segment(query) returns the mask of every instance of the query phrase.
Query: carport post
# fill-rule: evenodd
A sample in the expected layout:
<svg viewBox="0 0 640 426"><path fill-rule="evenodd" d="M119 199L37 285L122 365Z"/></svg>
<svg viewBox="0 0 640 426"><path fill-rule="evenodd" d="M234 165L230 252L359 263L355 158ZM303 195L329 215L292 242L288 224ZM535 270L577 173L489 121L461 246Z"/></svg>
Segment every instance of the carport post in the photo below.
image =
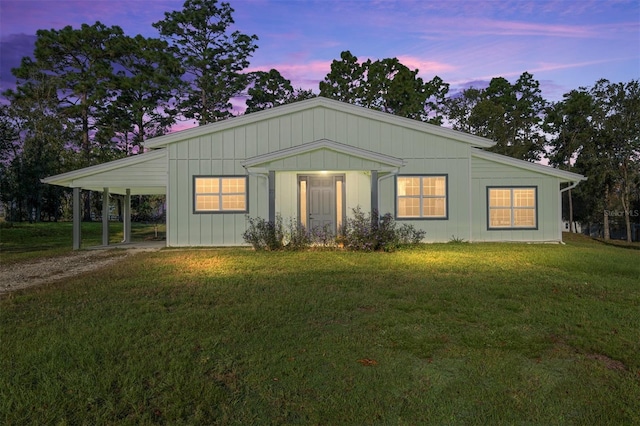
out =
<svg viewBox="0 0 640 426"><path fill-rule="evenodd" d="M103 188L102 211L102 245L105 246L109 245L109 188L105 187Z"/></svg>
<svg viewBox="0 0 640 426"><path fill-rule="evenodd" d="M75 186L73 189L73 250L79 250L81 246L81 188Z"/></svg>
<svg viewBox="0 0 640 426"><path fill-rule="evenodd" d="M123 227L124 229L124 243L131 243L131 190L127 187L124 203Z"/></svg>

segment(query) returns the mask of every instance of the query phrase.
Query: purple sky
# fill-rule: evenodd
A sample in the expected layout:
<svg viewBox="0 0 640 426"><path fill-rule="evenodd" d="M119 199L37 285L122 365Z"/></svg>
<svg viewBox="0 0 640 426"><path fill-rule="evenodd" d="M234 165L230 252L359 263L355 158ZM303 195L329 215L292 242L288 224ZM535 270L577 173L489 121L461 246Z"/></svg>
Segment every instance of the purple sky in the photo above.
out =
<svg viewBox="0 0 640 426"><path fill-rule="evenodd" d="M446 1L406 0L322 0L314 1L292 0L230 0L238 30L259 36L258 48L251 62L250 71L276 68L297 87L318 91L318 83L329 71L331 61L339 57L341 51L349 50L361 60L396 57L411 69L420 69L420 76L428 81L436 75L451 84L451 92L470 86L484 87L492 77L502 76L513 82L522 72L529 71L541 84L544 97L551 101L561 99L563 93L580 86L592 86L600 77L621 83L640 78L640 0L450 0ZM18 65L21 57L31 52L37 29L59 29L67 25L78 28L82 23L93 24L98 20L107 26L118 25L129 35L159 36L151 24L164 18L164 11L181 10L183 1L163 0L0 0L0 89L10 88L14 81L9 69Z"/></svg>

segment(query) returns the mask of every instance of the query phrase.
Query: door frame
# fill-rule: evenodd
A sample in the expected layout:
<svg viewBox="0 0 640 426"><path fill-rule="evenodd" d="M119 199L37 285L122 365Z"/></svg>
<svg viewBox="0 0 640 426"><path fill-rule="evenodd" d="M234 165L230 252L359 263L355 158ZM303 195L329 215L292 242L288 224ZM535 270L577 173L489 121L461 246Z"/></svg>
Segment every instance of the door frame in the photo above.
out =
<svg viewBox="0 0 640 426"><path fill-rule="evenodd" d="M308 232L312 230L309 227L309 210L310 202L309 177L331 177L333 180L333 192L335 195L335 216L333 219L333 231L336 236L339 230L346 220L346 175L343 173L299 173L297 176L297 201L298 223L304 226Z"/></svg>

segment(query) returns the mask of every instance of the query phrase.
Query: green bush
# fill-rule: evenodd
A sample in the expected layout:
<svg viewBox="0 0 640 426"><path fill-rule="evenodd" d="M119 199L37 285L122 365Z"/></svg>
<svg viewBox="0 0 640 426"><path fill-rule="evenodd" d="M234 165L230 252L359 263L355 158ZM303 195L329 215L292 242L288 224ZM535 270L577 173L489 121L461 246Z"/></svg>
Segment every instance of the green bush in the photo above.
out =
<svg viewBox="0 0 640 426"><path fill-rule="evenodd" d="M411 224L403 224L399 227L390 213L384 214L381 218L376 210L371 213L365 213L358 207L352 210L353 216L347 219L345 225L342 227L339 239L347 249L358 251L392 251L403 245L417 244L422 241L425 235L425 231L417 230Z"/></svg>
<svg viewBox="0 0 640 426"><path fill-rule="evenodd" d="M388 213L380 217L377 211L366 213L358 207L353 209L353 217L347 219L337 237L328 226L314 228L310 230L306 228L295 219L290 219L285 229L282 218L277 214L275 221L270 221L260 218L247 218L249 225L243 236L244 241L252 245L255 250L305 250L312 246L334 248L340 245L349 250L358 251L392 251L404 245L420 244L425 235L424 231L415 229L412 225L407 224L397 225L392 215Z"/></svg>
<svg viewBox="0 0 640 426"><path fill-rule="evenodd" d="M257 250L280 250L284 248L284 234L281 216L277 216L275 222L268 221L261 218L253 218L247 217L249 224L248 228L242 235L245 242L249 243Z"/></svg>

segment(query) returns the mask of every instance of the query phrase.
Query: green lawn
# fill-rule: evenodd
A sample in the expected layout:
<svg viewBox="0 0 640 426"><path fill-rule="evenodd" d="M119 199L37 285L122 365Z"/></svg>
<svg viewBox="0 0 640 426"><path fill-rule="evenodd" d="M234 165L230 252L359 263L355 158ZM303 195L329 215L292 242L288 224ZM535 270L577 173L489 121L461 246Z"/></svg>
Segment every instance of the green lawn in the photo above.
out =
<svg viewBox="0 0 640 426"><path fill-rule="evenodd" d="M69 254L72 250L73 243L72 238L72 222L44 223L10 223L0 221L0 262L5 263L10 263L43 257L49 257ZM84 222L81 224L82 248L102 245L102 222ZM156 230L153 224L137 223L133 222L131 235L132 241L142 241L156 238ZM123 224L119 222L110 222L109 227L109 239L111 245L123 241ZM159 238L164 237L165 225L161 224L157 228Z"/></svg>
<svg viewBox="0 0 640 426"><path fill-rule="evenodd" d="M640 252L574 237L565 245L489 244L437 244L390 253L361 253L333 251L257 253L247 249L170 249L128 257L116 267L83 275L78 278L10 294L0 300L0 424L257 424L388 425L445 424L626 425L640 422Z"/></svg>

